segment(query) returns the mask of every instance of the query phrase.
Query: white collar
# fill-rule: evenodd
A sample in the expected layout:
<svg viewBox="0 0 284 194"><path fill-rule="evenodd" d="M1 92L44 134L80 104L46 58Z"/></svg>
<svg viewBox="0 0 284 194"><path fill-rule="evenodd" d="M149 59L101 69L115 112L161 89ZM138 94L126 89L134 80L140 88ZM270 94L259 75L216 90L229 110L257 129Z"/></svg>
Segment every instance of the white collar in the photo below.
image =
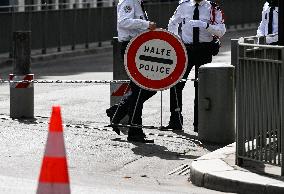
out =
<svg viewBox="0 0 284 194"><path fill-rule="evenodd" d="M193 1L195 0L190 0L190 5L192 6L196 6L194 5L198 2ZM199 5L200 6L204 5L205 1L206 0L202 0L202 1L198 3Z"/></svg>

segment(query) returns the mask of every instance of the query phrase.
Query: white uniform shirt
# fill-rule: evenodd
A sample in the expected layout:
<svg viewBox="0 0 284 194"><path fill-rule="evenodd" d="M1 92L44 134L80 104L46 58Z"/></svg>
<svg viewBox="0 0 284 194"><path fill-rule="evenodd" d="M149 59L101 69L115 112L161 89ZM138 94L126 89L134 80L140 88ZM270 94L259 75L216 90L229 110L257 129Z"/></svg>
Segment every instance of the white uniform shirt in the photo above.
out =
<svg viewBox="0 0 284 194"><path fill-rule="evenodd" d="M257 31L257 35L260 36L267 36L268 34L268 33L269 13L271 8L269 5L270 4L266 2L264 5L262 13L262 19L260 23ZM266 37L266 41L268 44L279 41L278 40L278 7L275 7L274 12L273 10L273 15L272 32L273 36Z"/></svg>
<svg viewBox="0 0 284 194"><path fill-rule="evenodd" d="M117 23L118 39L120 42L123 41L128 41L142 32L148 29L149 25L149 21L146 20L145 15L146 13L143 12L141 6L141 0L119 0L119 2L117 6Z"/></svg>
<svg viewBox="0 0 284 194"><path fill-rule="evenodd" d="M209 24L209 26L207 29L203 28L199 28L199 42L209 42L213 40L213 35L216 36L221 37L225 34L226 30L221 10L215 8L211 10L212 6L210 2L206 0L200 1L198 6L199 12L199 20L200 20ZM181 38L185 44L189 44L193 42L193 27L187 22L194 19L193 18L196 1L192 0L181 0L179 5L176 10L174 14L169 21L168 28L169 31L179 36L178 31L179 24L182 23L181 31ZM212 21L212 11L216 12L215 13L215 21Z"/></svg>

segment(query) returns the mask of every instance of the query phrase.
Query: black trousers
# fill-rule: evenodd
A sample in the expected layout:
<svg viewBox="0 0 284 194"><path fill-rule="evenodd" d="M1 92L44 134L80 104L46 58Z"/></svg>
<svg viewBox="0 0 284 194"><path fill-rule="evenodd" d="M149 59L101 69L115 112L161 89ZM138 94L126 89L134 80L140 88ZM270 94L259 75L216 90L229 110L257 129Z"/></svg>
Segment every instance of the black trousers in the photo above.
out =
<svg viewBox="0 0 284 194"><path fill-rule="evenodd" d="M195 67L195 78L197 81L198 69L199 67L204 64L212 62L212 58L211 47L210 43L199 43L195 45L191 44L186 46L188 58L188 65L185 73L183 77L183 79L187 79L189 74L193 67L194 65ZM180 82L170 89L170 108L171 114L170 123L174 123L177 122L182 125L182 121L179 119L183 117L181 116L182 108L182 91L184 87L186 82ZM198 86L196 81L194 82L195 90L194 111L194 121L193 125L197 127L198 121L198 116L197 118L198 112Z"/></svg>
<svg viewBox="0 0 284 194"><path fill-rule="evenodd" d="M146 101L154 95L157 93L154 91L149 91L141 88L134 83L134 82L130 81L129 87L131 88L132 93L121 101L116 112L112 121L113 123L118 124L122 118L128 114L129 118L128 124L131 125L142 125L142 115L143 105L145 101ZM130 127L128 132L128 136L144 136L144 134L141 127ZM124 54L127 46L129 42L122 42L121 49L121 55L122 59L124 58Z"/></svg>

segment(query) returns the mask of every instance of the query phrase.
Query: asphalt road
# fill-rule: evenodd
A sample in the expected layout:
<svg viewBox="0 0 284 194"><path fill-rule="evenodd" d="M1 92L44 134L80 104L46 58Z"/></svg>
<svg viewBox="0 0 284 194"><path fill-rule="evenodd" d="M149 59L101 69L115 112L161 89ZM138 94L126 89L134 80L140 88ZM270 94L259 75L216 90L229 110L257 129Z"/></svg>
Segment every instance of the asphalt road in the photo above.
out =
<svg viewBox="0 0 284 194"><path fill-rule="evenodd" d="M126 141L126 135L119 136L105 126L109 124L109 120L104 113L109 104L110 89L108 84L35 84L35 120L13 120L9 118L9 86L5 84L0 84L0 148L0 193L35 193L38 178L48 131L48 118L50 114L52 105L61 105L64 124L71 126L64 126L64 132L69 168L72 193L105 193L109 194L116 193L130 194L135 193L167 193L171 194L194 193L219 193L219 192L197 187L188 182L190 170L186 170L182 173L174 170L184 165L186 167L196 158L217 148L219 146L203 144L197 141L197 134L192 131L194 90L192 82L188 82L184 90L184 103L183 107L184 121L184 133L177 134L170 131L160 131L156 129L144 129L149 136L155 140L155 144L133 144ZM91 80L112 79L112 51L93 55L70 58L33 64L32 69L36 79L69 80ZM160 92L144 104L143 113L143 125L161 126ZM238 37L242 35L253 35L254 31L245 31L232 34L224 39L224 47L219 55L213 61L230 63L229 37ZM164 91L163 96L163 105L162 124L166 125L169 119L169 91ZM0 76L5 78L11 72L11 68L2 68ZM191 72L190 79L194 76Z"/></svg>

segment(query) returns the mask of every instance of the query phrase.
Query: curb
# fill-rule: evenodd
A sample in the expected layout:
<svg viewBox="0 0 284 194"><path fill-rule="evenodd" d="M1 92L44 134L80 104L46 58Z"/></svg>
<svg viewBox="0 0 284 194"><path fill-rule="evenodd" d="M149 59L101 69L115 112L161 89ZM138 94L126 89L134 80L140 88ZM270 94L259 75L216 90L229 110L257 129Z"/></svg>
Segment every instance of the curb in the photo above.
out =
<svg viewBox="0 0 284 194"><path fill-rule="evenodd" d="M69 50L59 52L55 52L44 54L35 54L31 56L31 62L34 63L38 62L47 61L65 58L80 56L102 53L112 51L113 46L111 44L100 47L96 47L87 49L83 49ZM0 68L3 67L7 67L12 65L13 64L13 60L7 57L0 57Z"/></svg>
<svg viewBox="0 0 284 194"><path fill-rule="evenodd" d="M269 194L284 194L284 182L279 180L253 173L245 169L241 169L240 167L227 164L223 159L229 156L225 154L235 155L235 143L208 154L201 157L197 159L192 162L191 167L190 180L194 185L224 192L243 193L250 194L248 193Z"/></svg>

